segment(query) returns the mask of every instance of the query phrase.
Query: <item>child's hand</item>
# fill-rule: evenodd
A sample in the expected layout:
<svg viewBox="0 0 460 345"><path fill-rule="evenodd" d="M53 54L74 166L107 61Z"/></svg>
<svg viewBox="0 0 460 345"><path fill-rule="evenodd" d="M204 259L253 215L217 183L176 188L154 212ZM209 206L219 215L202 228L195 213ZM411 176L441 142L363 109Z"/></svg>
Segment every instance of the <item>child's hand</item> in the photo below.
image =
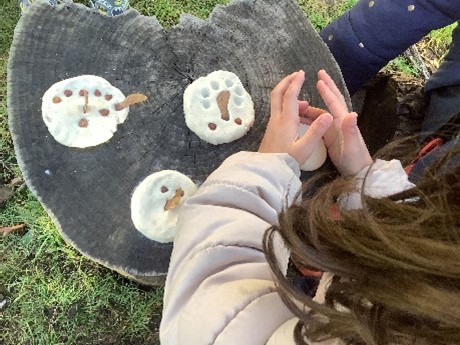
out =
<svg viewBox="0 0 460 345"><path fill-rule="evenodd" d="M305 74L302 70L288 76L279 83L272 92L271 97L271 116L263 139L258 152L267 153L288 153L301 165L308 159L332 123L333 119L331 115L327 113L313 115L307 102L299 101L298 97L305 78ZM299 127L301 120L299 113L310 118L314 116L316 119L308 121L311 126L303 136L299 138Z"/></svg>
<svg viewBox="0 0 460 345"><path fill-rule="evenodd" d="M349 113L345 100L334 82L328 74L322 69L318 74L319 80L317 84L317 88L334 119L332 125L325 134L324 139L330 157L332 161L341 174L345 176L354 176L365 167L369 165L373 162L365 143L357 126L357 114L353 112ZM307 115L312 120L316 118L321 112L317 110L316 113L312 111Z"/></svg>

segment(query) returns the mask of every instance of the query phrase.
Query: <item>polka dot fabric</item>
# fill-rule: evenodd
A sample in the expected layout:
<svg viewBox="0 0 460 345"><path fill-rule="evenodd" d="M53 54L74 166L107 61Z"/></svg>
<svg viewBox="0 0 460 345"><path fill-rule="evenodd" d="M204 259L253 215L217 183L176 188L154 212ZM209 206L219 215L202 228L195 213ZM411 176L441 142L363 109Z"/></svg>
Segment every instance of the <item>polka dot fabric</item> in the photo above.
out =
<svg viewBox="0 0 460 345"><path fill-rule="evenodd" d="M460 1L444 0L435 1L431 0L401 0L397 1L381 0L362 0L356 6L333 22L319 34L329 47L341 68L346 83L351 94L355 92L372 76L391 60L402 53L411 45L417 42L432 30L446 26L460 19Z"/></svg>

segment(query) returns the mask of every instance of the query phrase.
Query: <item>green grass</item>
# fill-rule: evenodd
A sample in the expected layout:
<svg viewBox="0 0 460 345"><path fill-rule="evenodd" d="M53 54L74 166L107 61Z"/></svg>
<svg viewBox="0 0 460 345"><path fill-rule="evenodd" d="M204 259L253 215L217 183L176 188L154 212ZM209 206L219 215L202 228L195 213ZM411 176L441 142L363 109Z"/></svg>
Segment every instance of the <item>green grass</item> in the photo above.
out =
<svg viewBox="0 0 460 345"><path fill-rule="evenodd" d="M26 229L0 238L0 302L7 301L0 314L0 345L114 344L158 344L158 326L161 315L162 288L144 288L85 258L62 240L49 217L34 196L25 188L16 190L14 196L0 212L0 226L26 223ZM16 0L0 0L0 180L8 182L15 178L20 178L21 174L17 166L7 124L6 93L6 72L7 54L11 41L14 27L18 19ZM166 28L176 24L181 13L186 12L205 18L217 4L225 4L230 0L132 0L131 5L145 15L155 15ZM325 0L297 0L318 31L354 4L357 0L336 1L333 6L325 5ZM437 49L445 49L452 27L431 34L429 41ZM411 73L411 66L403 60L395 60L395 68Z"/></svg>
<svg viewBox="0 0 460 345"><path fill-rule="evenodd" d="M0 184L2 180L7 180L7 181L20 174L19 170L15 163L14 152L10 134L7 128L6 101L6 77L7 55L12 39L13 31L17 21L17 15L18 11L16 2L9 0L5 0L0 6L0 92Z"/></svg>
<svg viewBox="0 0 460 345"><path fill-rule="evenodd" d="M141 14L150 16L154 15L165 28L168 28L178 23L180 15L183 13L189 13L201 18L206 18L211 12L214 7L219 4L225 4L229 3L229 0L157 0L154 1L150 0L131 0L130 3L132 7L138 10Z"/></svg>
<svg viewBox="0 0 460 345"><path fill-rule="evenodd" d="M455 23L446 27L436 30L432 31L428 36L429 39L427 45L432 49L438 51L443 50L441 51L446 51L448 47L452 41L452 33L455 28L459 25Z"/></svg>
<svg viewBox="0 0 460 345"><path fill-rule="evenodd" d="M389 62L385 69L389 71L397 71L402 72L408 75L416 77L420 77L420 73L417 68L407 57L403 56L399 56L393 60Z"/></svg>
<svg viewBox="0 0 460 345"><path fill-rule="evenodd" d="M27 231L18 235L9 235L2 240L3 257L1 274L3 287L1 293L9 302L2 316L2 327L5 344L105 344L109 343L124 344L146 344L150 339L152 344L156 343L157 337L156 329L161 312L162 289L152 289L145 291L135 284L100 266L84 258L73 249L64 243L49 218L33 195L25 189L17 195L15 199L6 206L0 217L0 224L10 223L25 223L29 226Z"/></svg>
<svg viewBox="0 0 460 345"><path fill-rule="evenodd" d="M352 0L332 1L324 0L320 1L316 0L297 0L298 4L304 11L308 16L310 21L315 28L319 31L325 27L337 17L355 5L359 0Z"/></svg>

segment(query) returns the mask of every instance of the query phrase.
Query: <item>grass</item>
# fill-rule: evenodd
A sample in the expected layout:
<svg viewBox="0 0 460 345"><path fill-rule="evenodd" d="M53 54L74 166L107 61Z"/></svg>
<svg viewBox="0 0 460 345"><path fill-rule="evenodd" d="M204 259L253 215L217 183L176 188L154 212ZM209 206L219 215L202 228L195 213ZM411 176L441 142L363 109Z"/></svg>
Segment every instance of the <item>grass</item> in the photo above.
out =
<svg viewBox="0 0 460 345"><path fill-rule="evenodd" d="M457 27L458 23L454 23L448 26L431 32L428 36L427 46L432 49L436 51L446 51L448 47L452 41L452 34L453 30Z"/></svg>
<svg viewBox="0 0 460 345"><path fill-rule="evenodd" d="M13 31L17 21L17 6L15 2L7 0L0 6L0 93L0 183L4 180L8 181L17 176L19 176L20 172L15 163L13 147L10 134L7 128L6 103L6 77L7 55L12 39Z"/></svg>
<svg viewBox="0 0 460 345"><path fill-rule="evenodd" d="M144 288L85 258L62 240L50 219L40 204L27 188L16 188L14 197L0 210L0 226L4 226L25 223L25 229L0 238L0 302L7 301L0 312L1 345L125 344L158 344L158 326L161 314L162 288ZM7 123L6 94L6 72L7 56L18 14L16 0L1 0L0 11L0 182L5 183L21 177L15 158ZM166 28L176 24L181 13L187 12L205 19L217 3L229 3L229 0L132 0L131 5L145 15L155 15ZM335 1L331 6L324 0L298 0L301 7L308 13L313 24L319 31L336 17L355 4L357 0ZM431 49L445 52L452 27L432 33L425 42ZM411 64L399 57L393 64L395 69L413 73Z"/></svg>
<svg viewBox="0 0 460 345"><path fill-rule="evenodd" d="M25 190L17 194L15 199L5 207L0 217L0 223L26 223L29 229L21 234L7 236L3 241L2 248L5 255L2 261L2 281L4 285L1 292L8 304L2 316L3 335L5 344L105 344L109 343L124 344L157 344L157 326L161 313L162 289L142 290L139 286L84 258L73 249L64 243L39 203L29 191Z"/></svg>
<svg viewBox="0 0 460 345"><path fill-rule="evenodd" d="M1 250L4 254L1 264L1 280L3 285L0 292L7 301L7 305L1 316L4 344L115 344L158 344L157 328L161 313L162 289L145 289L88 260L64 243L48 216L34 196L27 189L17 193L14 199L6 205L0 216L0 224L27 223L27 231L2 238Z"/></svg>
<svg viewBox="0 0 460 345"><path fill-rule="evenodd" d="M312 24L318 31L324 28L338 16L354 6L359 0L347 0L337 1L325 0L321 1L303 0L297 0L299 5L308 15L309 19Z"/></svg>

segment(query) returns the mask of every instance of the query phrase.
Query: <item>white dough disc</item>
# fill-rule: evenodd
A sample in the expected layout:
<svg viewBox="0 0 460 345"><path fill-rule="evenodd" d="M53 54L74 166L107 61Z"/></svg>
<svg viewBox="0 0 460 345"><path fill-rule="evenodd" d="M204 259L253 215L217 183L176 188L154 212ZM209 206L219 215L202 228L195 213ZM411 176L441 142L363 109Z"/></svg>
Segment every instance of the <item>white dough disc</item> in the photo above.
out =
<svg viewBox="0 0 460 345"><path fill-rule="evenodd" d="M323 138L320 143L315 148L311 155L304 164L301 165L301 170L306 171L311 171L315 170L319 168L323 165L326 160L327 156L327 149L325 145ZM299 133L299 137L303 136L307 131L310 126L304 124L300 124Z"/></svg>
<svg viewBox="0 0 460 345"><path fill-rule="evenodd" d="M120 90L114 87L106 80L100 77L92 75L84 75L67 79L52 85L45 93L42 100L42 117L51 135L60 143L66 146L84 148L98 145L109 140L117 129L117 125L123 123L127 117L129 111L128 107L119 111L115 110L115 106L126 98ZM82 110L86 100L83 91L87 91L88 99L88 108L86 113Z"/></svg>
<svg viewBox="0 0 460 345"><path fill-rule="evenodd" d="M136 229L150 239L162 243L172 242L175 236L178 211L185 200L186 200L196 192L197 187L191 179L184 175L176 171L170 170L165 170L152 174L145 178L135 189L131 199L131 217ZM174 202L174 208L166 210L168 204Z"/></svg>
<svg viewBox="0 0 460 345"><path fill-rule="evenodd" d="M215 145L232 142L244 136L250 129L254 122L255 116L254 105L251 97L245 89L237 75L231 72L221 70L213 72L205 77L201 77L188 86L184 93L184 107L185 121L189 129L195 133L201 139Z"/></svg>

